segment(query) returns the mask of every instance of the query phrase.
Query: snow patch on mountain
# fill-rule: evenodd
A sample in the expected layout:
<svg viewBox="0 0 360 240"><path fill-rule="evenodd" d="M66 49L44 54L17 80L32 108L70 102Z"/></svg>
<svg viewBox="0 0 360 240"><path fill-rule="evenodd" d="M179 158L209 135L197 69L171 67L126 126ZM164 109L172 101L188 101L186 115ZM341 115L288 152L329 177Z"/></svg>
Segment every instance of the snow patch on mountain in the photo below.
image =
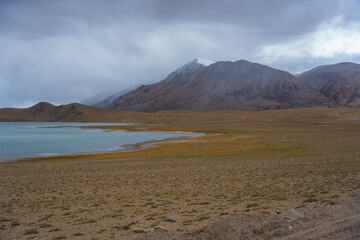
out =
<svg viewBox="0 0 360 240"><path fill-rule="evenodd" d="M202 58L198 58L194 60L198 61L196 62L205 66L208 66L216 62L214 62L214 61Z"/></svg>
<svg viewBox="0 0 360 240"><path fill-rule="evenodd" d="M197 58L179 68L171 74L176 74L174 75L181 74L182 76L186 76L190 74L191 74L200 68L202 68L214 63L213 61L205 59L199 58Z"/></svg>

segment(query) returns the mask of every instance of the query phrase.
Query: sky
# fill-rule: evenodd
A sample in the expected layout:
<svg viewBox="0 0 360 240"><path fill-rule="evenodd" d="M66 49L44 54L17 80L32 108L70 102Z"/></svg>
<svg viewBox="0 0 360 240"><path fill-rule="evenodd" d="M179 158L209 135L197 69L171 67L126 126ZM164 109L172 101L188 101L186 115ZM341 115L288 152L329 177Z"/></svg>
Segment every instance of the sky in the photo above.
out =
<svg viewBox="0 0 360 240"><path fill-rule="evenodd" d="M115 91L141 84L146 84L160 81L177 68L198 57L218 61L233 61L244 59L287 71L295 74L322 65L343 62L351 62L360 63L360 0L186 0L38 0L0 0L0 107L12 107L25 108L41 101L47 101L57 105L78 102L91 96L106 91Z"/></svg>

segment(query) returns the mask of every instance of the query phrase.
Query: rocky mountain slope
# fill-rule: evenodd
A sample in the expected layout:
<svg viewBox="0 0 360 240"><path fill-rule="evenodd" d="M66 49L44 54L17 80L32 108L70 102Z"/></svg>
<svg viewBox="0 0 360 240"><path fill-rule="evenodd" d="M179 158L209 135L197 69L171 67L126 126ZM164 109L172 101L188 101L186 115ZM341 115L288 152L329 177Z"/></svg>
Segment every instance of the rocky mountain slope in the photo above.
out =
<svg viewBox="0 0 360 240"><path fill-rule="evenodd" d="M279 108L296 107L316 105L325 102L326 98L300 80L287 72L271 68L267 66L242 60L234 62L217 62L207 66L201 63L196 59L173 72L160 82L156 84L148 85L144 85L137 89L126 94L115 100L114 104L114 108L120 110L139 111L152 112L164 110L193 110L198 111L219 110L246 110Z"/></svg>
<svg viewBox="0 0 360 240"><path fill-rule="evenodd" d="M91 106L105 108L112 109L115 107L116 99L117 99L129 92L141 86L142 85L136 85L136 86L122 90L110 95L107 97L102 99L102 100L95 103L91 104Z"/></svg>
<svg viewBox="0 0 360 240"><path fill-rule="evenodd" d="M181 78L185 78L195 71L200 68L202 68L212 63L214 63L209 60L201 59L196 59L192 61L179 68L168 76L169 79L179 77ZM112 95L103 100L98 102L98 103L92 105L92 106L106 108L112 109L116 109L118 106L118 102L121 97L126 94L141 87L142 87L142 85L138 85L132 88L126 89L118 93Z"/></svg>
<svg viewBox="0 0 360 240"><path fill-rule="evenodd" d="M337 63L339 64L320 66L309 71L303 73L297 76L297 78L303 81L318 91L325 96L329 98L332 106L341 106L360 107L360 64L350 63Z"/></svg>

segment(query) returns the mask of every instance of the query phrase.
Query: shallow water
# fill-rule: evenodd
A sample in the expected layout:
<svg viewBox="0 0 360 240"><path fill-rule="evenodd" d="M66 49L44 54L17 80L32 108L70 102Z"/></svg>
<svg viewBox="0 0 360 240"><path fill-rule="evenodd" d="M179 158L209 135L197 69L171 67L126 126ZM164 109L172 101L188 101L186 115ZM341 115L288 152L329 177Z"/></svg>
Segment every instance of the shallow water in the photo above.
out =
<svg viewBox="0 0 360 240"><path fill-rule="evenodd" d="M92 129L70 128L67 126L86 126L125 125L117 123L67 123L41 122L0 122L0 161L4 162L16 158L39 156L47 156L63 154L88 153L97 152L117 151L125 149L124 145L133 144L146 141L160 140L185 136L198 135L191 133L169 133L147 132L126 132L106 131L98 129ZM45 128L48 127L57 127L60 126L63 128Z"/></svg>

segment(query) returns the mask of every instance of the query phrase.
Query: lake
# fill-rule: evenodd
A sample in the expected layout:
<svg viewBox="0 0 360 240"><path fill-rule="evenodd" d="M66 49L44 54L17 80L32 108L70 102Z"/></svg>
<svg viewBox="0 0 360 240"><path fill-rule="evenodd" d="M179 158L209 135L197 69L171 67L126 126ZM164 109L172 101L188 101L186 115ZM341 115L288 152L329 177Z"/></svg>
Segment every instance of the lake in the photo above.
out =
<svg viewBox="0 0 360 240"><path fill-rule="evenodd" d="M48 156L64 154L103 152L125 150L124 145L133 144L148 141L155 141L186 136L195 136L200 135L195 133L172 133L150 132L133 132L109 131L98 129L90 129L76 128L82 126L126 125L117 123L77 123L61 122L57 123L51 122L0 122L0 162L9 161L15 158L42 156ZM61 127L59 128L48 128L50 127Z"/></svg>

